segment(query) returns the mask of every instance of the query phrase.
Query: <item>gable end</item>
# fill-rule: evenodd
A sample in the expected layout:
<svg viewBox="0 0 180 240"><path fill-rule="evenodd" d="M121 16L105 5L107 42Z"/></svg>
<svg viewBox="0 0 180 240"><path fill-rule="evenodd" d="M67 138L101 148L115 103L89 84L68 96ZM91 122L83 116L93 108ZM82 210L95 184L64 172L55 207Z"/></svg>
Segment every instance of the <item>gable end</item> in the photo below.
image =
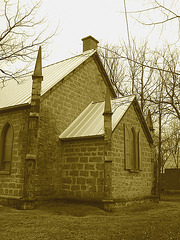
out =
<svg viewBox="0 0 180 240"><path fill-rule="evenodd" d="M95 52L92 56L98 67L98 68L105 80L105 82L110 89L112 93L112 98L116 98L117 96L112 84L103 65L101 60L97 52Z"/></svg>
<svg viewBox="0 0 180 240"><path fill-rule="evenodd" d="M135 112L136 112L141 124L142 128L144 131L146 138L147 136L148 141L150 144L151 146L153 143L153 139L150 132L145 120L145 119L141 110L138 102L136 98L135 97L132 103L135 110Z"/></svg>

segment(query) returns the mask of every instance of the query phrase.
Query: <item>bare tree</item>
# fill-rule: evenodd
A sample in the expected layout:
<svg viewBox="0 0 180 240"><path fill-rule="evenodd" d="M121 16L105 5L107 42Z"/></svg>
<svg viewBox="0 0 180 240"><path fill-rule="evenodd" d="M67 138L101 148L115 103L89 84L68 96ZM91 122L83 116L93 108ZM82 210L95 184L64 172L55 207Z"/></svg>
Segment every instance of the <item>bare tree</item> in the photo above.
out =
<svg viewBox="0 0 180 240"><path fill-rule="evenodd" d="M160 70L154 72L154 79L156 79L156 84L155 85L156 89L159 89L157 85L161 85L164 87L159 90L157 91L161 91L161 96L160 100L158 95L154 88L154 94L150 96L150 101L155 104L158 104L159 101L163 104L164 111L167 114L171 115L171 120L174 116L174 118L180 119L180 83L179 72L180 64L179 53L179 49L174 47L172 50L169 45L160 50L153 53L156 59L155 63L157 68Z"/></svg>
<svg viewBox="0 0 180 240"><path fill-rule="evenodd" d="M154 66L153 57L148 47L148 43L146 42L140 42L138 45L135 40L136 39L132 39L131 42L131 50L124 42L123 47L123 51L128 60L127 63L128 63L129 81L131 81L131 92L132 94L136 94L139 100L142 112L146 112L146 114L149 107L148 96L151 95L151 90L153 86L152 80L154 70L153 67Z"/></svg>
<svg viewBox="0 0 180 240"><path fill-rule="evenodd" d="M129 13L134 14L138 14L138 18L136 18L137 21L144 25L151 26L161 25L163 28L163 24L174 21L178 21L178 25L179 23L180 16L178 12L179 6L179 1L174 1L176 0L171 1L153 0L146 4L147 6L142 9L129 12Z"/></svg>
<svg viewBox="0 0 180 240"><path fill-rule="evenodd" d="M118 46L112 46L108 44L107 43L104 47L100 47L99 49L99 53L102 59L104 66L109 77L112 83L115 88L117 95L125 96L128 91L127 90L124 86L122 87L123 80L126 78L125 68L124 64L120 64L119 59L119 57L122 53L122 49ZM124 89L123 90L123 91L120 90Z"/></svg>
<svg viewBox="0 0 180 240"><path fill-rule="evenodd" d="M149 53L147 42L137 45L134 38L132 41L132 46L130 50L128 45L124 42L118 46L115 47L109 46L102 47L103 51L101 49L100 53L103 59L104 64L107 71L113 84L117 90L118 93L123 96L131 94L136 94L140 102L142 112L143 111L147 111L147 106L148 102L146 101L150 91L153 86L152 81L153 65L152 57L148 56L150 52Z"/></svg>
<svg viewBox="0 0 180 240"><path fill-rule="evenodd" d="M179 168L180 156L180 127L177 121L175 120L170 123L162 128L162 133L161 152L161 173L163 173L164 172L164 168Z"/></svg>
<svg viewBox="0 0 180 240"><path fill-rule="evenodd" d="M40 19L37 14L41 6L42 0L24 2L24 4L22 4L23 1L16 0L12 1L8 0L3 0L0 4L0 23L1 21L0 30L0 83L4 84L6 80L14 78L16 81L18 77L24 74L24 72L27 68L34 56L34 54L37 50L36 46L41 45L45 46L49 41L55 34L56 30L48 34L48 36L46 32L48 25L44 17ZM15 61L21 62L19 69L13 69L13 65Z"/></svg>
<svg viewBox="0 0 180 240"><path fill-rule="evenodd" d="M149 50L146 44L142 44L138 47L135 41L132 41L133 45L130 50L126 44L121 45L119 48L121 50L115 52L111 48L109 52L113 52L113 62L118 61L113 67L116 66L116 71L109 71L116 76L112 77L116 79L116 86L121 88L122 95L135 93L140 101L142 111L146 114L148 108L150 108L152 113L156 128L155 135L155 140L156 158L158 169L158 186L159 198L161 193L161 187L160 176L165 163L174 153L175 158L178 154L177 141L171 139L171 143L173 143L175 147L167 147L168 137L164 134L163 129L168 127L171 121L175 119L179 119L180 95L179 86L179 56L178 49L172 49L168 46L167 46L161 50L155 51ZM104 56L106 64L108 62L108 67L111 68L112 58L107 53ZM123 69L123 73L119 79L122 83L117 84L120 74L116 74Z"/></svg>

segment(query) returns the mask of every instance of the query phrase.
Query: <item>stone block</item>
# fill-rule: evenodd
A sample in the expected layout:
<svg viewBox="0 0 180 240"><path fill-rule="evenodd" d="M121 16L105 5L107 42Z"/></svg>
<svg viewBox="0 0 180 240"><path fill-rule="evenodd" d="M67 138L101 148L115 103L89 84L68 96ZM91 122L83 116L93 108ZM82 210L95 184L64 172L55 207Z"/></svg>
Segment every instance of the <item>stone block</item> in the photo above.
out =
<svg viewBox="0 0 180 240"><path fill-rule="evenodd" d="M79 171L75 170L74 171L70 171L69 174L69 176L78 176L79 175Z"/></svg>
<svg viewBox="0 0 180 240"><path fill-rule="evenodd" d="M104 186L102 185L98 185L97 187L97 191L100 192L104 192Z"/></svg>
<svg viewBox="0 0 180 240"><path fill-rule="evenodd" d="M77 164L73 163L71 165L71 169L73 169L73 170L77 168Z"/></svg>
<svg viewBox="0 0 180 240"><path fill-rule="evenodd" d="M75 191L80 190L80 185L72 185L71 188L72 191Z"/></svg>
<svg viewBox="0 0 180 240"><path fill-rule="evenodd" d="M103 163L99 163L97 164L96 165L96 169L99 170L104 170L104 164Z"/></svg>
<svg viewBox="0 0 180 240"><path fill-rule="evenodd" d="M80 157L80 162L87 163L88 161L88 157Z"/></svg>
<svg viewBox="0 0 180 240"><path fill-rule="evenodd" d="M97 149L97 147L89 147L88 146L87 151L92 152L96 151Z"/></svg>
<svg viewBox="0 0 180 240"><path fill-rule="evenodd" d="M104 179L100 178L97 178L97 185L104 185Z"/></svg>
<svg viewBox="0 0 180 240"><path fill-rule="evenodd" d="M78 170L82 170L83 168L83 164L77 163L77 168Z"/></svg>
<svg viewBox="0 0 180 240"><path fill-rule="evenodd" d="M65 190L69 190L70 189L70 185L62 185L62 189Z"/></svg>
<svg viewBox="0 0 180 240"><path fill-rule="evenodd" d="M89 162L102 162L102 157L98 157L94 156L95 157L89 157Z"/></svg>
<svg viewBox="0 0 180 240"><path fill-rule="evenodd" d="M71 152L69 153L74 152L74 149L72 148L67 148L65 150L63 150L67 153Z"/></svg>
<svg viewBox="0 0 180 240"><path fill-rule="evenodd" d="M85 184L85 179L86 178L81 177L77 178L77 184Z"/></svg>
<svg viewBox="0 0 180 240"><path fill-rule="evenodd" d="M96 192L96 186L90 186L88 190L88 191L92 192Z"/></svg>
<svg viewBox="0 0 180 240"><path fill-rule="evenodd" d="M81 152L86 152L86 147L81 147Z"/></svg>
<svg viewBox="0 0 180 240"><path fill-rule="evenodd" d="M94 178L86 178L86 184L91 185L91 186L96 185L96 179Z"/></svg>
<svg viewBox="0 0 180 240"><path fill-rule="evenodd" d="M81 185L81 189L82 191L86 191L87 188L86 185Z"/></svg>
<svg viewBox="0 0 180 240"><path fill-rule="evenodd" d="M89 175L89 171L80 171L80 176L83 176L88 177Z"/></svg>
<svg viewBox="0 0 180 240"><path fill-rule="evenodd" d="M85 164L85 170L94 170L94 165L90 164Z"/></svg>
<svg viewBox="0 0 180 240"><path fill-rule="evenodd" d="M67 178L62 178L62 183L66 183L71 184L72 183L72 179L69 177L65 177Z"/></svg>
<svg viewBox="0 0 180 240"><path fill-rule="evenodd" d="M67 162L78 162L78 157L68 157L67 160Z"/></svg>
<svg viewBox="0 0 180 240"><path fill-rule="evenodd" d="M90 176L97 178L98 176L98 171L90 171Z"/></svg>
<svg viewBox="0 0 180 240"><path fill-rule="evenodd" d="M62 169L66 170L70 169L71 165L69 164L63 164L62 167Z"/></svg>

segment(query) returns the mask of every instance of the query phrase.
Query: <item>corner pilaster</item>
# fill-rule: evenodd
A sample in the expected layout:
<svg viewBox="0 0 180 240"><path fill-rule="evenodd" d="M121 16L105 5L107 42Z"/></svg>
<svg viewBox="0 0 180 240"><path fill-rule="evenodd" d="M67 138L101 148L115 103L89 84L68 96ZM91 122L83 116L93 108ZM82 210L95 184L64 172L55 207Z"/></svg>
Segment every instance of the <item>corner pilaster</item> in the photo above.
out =
<svg viewBox="0 0 180 240"><path fill-rule="evenodd" d="M33 209L35 206L36 201L35 190L35 177L36 163L38 148L37 146L38 142L38 130L39 116L40 108L41 88L41 84L43 79L42 72L42 65L41 50L41 46L39 49L35 67L34 72L32 76L32 89L31 104L29 116L28 127L28 139L27 143L26 156L24 166L24 188L23 197L20 202L19 208L22 209Z"/></svg>
<svg viewBox="0 0 180 240"><path fill-rule="evenodd" d="M114 202L112 198L112 150L111 152L112 144L112 113L110 97L110 92L108 86L106 89L105 104L103 116L104 116L104 134L105 132L104 141L104 197L103 201L104 205L104 209L107 211L112 211L114 204Z"/></svg>

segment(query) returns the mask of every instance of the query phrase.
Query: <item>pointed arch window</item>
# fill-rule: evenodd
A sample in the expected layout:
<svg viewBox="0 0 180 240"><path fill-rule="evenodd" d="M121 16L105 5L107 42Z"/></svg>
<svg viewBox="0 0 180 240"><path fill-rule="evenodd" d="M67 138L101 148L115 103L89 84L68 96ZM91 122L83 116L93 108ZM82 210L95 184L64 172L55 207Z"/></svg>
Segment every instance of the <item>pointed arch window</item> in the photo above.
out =
<svg viewBox="0 0 180 240"><path fill-rule="evenodd" d="M9 172L11 167L12 152L13 142L13 130L12 126L8 123L6 123L3 129L1 134L0 151L0 171L4 171Z"/></svg>
<svg viewBox="0 0 180 240"><path fill-rule="evenodd" d="M134 127L130 128L129 129L126 125L124 128L125 134L125 139L124 143L125 147L125 169L129 170L133 172L139 171L142 170L141 165L141 131L136 131Z"/></svg>

